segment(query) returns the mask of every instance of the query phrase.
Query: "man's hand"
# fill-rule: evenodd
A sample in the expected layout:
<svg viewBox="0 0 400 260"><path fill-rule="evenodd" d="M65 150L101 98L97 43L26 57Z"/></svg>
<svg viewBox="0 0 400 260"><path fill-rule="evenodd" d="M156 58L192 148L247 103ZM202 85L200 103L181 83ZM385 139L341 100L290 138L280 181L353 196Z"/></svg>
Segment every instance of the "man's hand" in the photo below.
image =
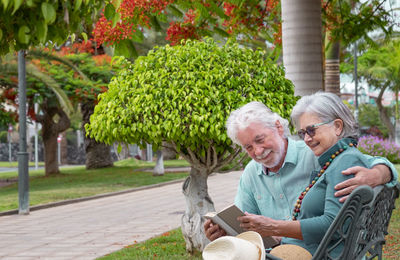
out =
<svg viewBox="0 0 400 260"><path fill-rule="evenodd" d="M225 236L226 234L226 233L223 229L218 226L220 225L214 224L209 218L204 224L205 234L207 238L211 241L212 241L222 236Z"/></svg>
<svg viewBox="0 0 400 260"><path fill-rule="evenodd" d="M342 174L347 175L355 174L356 175L352 178L342 182L336 185L334 189L339 190L335 194L336 197L343 197L338 201L344 202L347 198L350 193L356 188L361 185L368 185L373 188L374 187L389 182L391 178L391 174L390 170L387 166L383 165L377 165L370 169L358 166L352 167L342 172Z"/></svg>

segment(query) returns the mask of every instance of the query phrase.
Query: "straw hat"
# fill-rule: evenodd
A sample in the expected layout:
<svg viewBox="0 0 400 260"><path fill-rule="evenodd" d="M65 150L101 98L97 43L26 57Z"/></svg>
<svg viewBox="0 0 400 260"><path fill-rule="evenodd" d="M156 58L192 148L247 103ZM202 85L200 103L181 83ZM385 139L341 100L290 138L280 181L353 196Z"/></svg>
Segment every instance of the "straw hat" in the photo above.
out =
<svg viewBox="0 0 400 260"><path fill-rule="evenodd" d="M217 239L207 245L204 249L202 255L204 260L219 260L223 259L230 260L240 260L244 259L249 260L265 260L265 250L262 238L259 234L253 231L248 231L240 234L235 237L231 236L224 236Z"/></svg>
<svg viewBox="0 0 400 260"><path fill-rule="evenodd" d="M270 254L278 257L285 260L310 260L313 256L305 249L304 248L297 245L289 244L284 244L276 247L271 250Z"/></svg>

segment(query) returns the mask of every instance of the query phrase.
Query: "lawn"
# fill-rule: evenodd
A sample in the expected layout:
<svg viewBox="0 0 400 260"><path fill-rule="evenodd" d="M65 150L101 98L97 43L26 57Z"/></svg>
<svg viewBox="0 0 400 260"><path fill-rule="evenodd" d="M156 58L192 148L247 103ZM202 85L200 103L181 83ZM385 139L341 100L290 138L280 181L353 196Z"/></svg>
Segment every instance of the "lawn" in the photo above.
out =
<svg viewBox="0 0 400 260"><path fill-rule="evenodd" d="M196 253L192 255L187 253L185 249L185 242L182 235L180 228L178 228L165 233L160 236L146 241L142 243L136 243L132 245L128 246L123 249L105 256L97 259L104 260L112 260L116 259L120 260L127 259L135 259L139 260L146 259L150 259L181 260L198 260L202 259L200 252L196 252Z"/></svg>
<svg viewBox="0 0 400 260"><path fill-rule="evenodd" d="M6 167L14 168L18 167L18 162L16 161L10 162L0 161L0 167L8 168ZM33 162L29 162L29 166L32 167L36 166L35 165L35 163ZM44 166L44 162L38 162L38 166Z"/></svg>
<svg viewBox="0 0 400 260"><path fill-rule="evenodd" d="M155 162L149 162L139 161L134 159L120 161L115 163L115 167L92 170L86 170L83 166L62 168L61 173L50 177L44 177L44 173L43 169L30 172L30 181L29 185L30 189L30 204L31 206L70 199L78 198L117 191L179 179L183 179L187 176L187 172L166 173L165 175L154 177L151 172L145 172L139 169L146 168L154 168ZM16 209L18 208L18 191L17 182L8 186L0 188L0 212ZM165 161L165 166L168 167L188 166L187 162L180 160L172 160L170 161ZM0 180L17 178L17 172L0 173Z"/></svg>
<svg viewBox="0 0 400 260"><path fill-rule="evenodd" d="M384 253L384 259L400 259L400 197L396 202L396 207L393 211L390 223L389 225L388 234L386 237L386 244L385 244L383 249ZM396 168L399 169L399 167Z"/></svg>

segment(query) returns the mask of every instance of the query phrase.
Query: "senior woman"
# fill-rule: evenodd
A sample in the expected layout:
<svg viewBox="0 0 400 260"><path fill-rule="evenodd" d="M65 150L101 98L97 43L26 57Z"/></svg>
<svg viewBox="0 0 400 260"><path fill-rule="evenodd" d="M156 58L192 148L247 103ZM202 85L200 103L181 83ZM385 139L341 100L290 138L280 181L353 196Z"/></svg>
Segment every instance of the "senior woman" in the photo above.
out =
<svg viewBox="0 0 400 260"><path fill-rule="evenodd" d="M270 218L268 224L264 226L263 236L283 236L281 244L294 244L302 247L314 254L320 242L342 206L338 198L334 196L335 190L335 185L352 177L341 174L343 170L353 166L368 166L366 159L356 148L358 132L358 128L352 113L339 97L333 94L320 92L309 96L302 97L297 103L293 109L291 117L293 122L298 130L298 134L310 148L318 158L321 169L312 174L309 184L299 196L293 211L292 221L274 220ZM342 248L338 247L334 253L339 254ZM251 230L251 226L242 225L247 230Z"/></svg>

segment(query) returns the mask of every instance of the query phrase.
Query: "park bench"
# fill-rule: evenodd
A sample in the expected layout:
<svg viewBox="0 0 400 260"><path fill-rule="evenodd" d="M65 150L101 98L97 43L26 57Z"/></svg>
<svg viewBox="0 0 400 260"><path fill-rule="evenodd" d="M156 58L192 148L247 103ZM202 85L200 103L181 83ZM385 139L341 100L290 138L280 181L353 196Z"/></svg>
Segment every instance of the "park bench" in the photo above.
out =
<svg viewBox="0 0 400 260"><path fill-rule="evenodd" d="M331 260L352 260L365 259L367 260L375 258L382 259L382 247L385 242L385 237L393 210L395 207L395 200L399 197L400 185L395 186L390 188L383 185L373 188L366 186L361 186L355 189L346 201L328 230L312 258L314 260L328 259ZM331 256L331 252L341 243L345 244L339 256L335 257ZM340 238L338 243L329 247L330 242L334 236ZM267 259L274 260L281 260L280 258L267 254Z"/></svg>

